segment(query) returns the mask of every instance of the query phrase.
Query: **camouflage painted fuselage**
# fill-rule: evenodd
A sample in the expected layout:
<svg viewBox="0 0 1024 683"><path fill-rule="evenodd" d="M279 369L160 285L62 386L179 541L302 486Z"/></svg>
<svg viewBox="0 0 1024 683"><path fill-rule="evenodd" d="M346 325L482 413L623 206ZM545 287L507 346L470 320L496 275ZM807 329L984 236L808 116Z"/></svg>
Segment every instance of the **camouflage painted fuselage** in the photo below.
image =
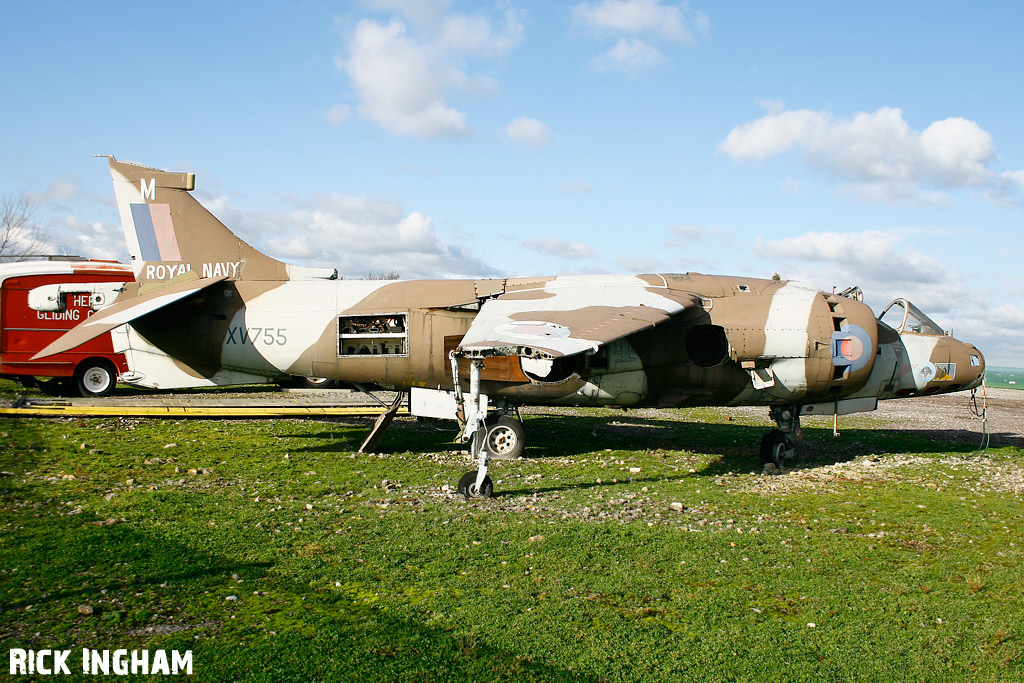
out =
<svg viewBox="0 0 1024 683"><path fill-rule="evenodd" d="M875 399L969 389L981 383L985 360L974 346L952 339L905 300L901 305L906 314L895 328L880 322L856 294L834 295L797 282L695 274L596 275L477 280L387 281L337 280L333 270L294 267L271 258L242 241L191 196L195 177L108 159L136 282L127 285L116 301L48 347L38 357L68 349L127 322L138 349L126 349L135 379L148 386L167 386L160 373L224 383L243 377L313 376L402 388L453 389L453 358L462 387L481 360L479 393L510 404L646 406L739 405L810 406L833 403L836 412L874 409Z"/></svg>
<svg viewBox="0 0 1024 683"><path fill-rule="evenodd" d="M694 274L633 276L636 287L673 299L695 299L697 303L662 323L599 346L594 352L549 358L492 356L485 359L482 391L493 398L519 404L643 406L742 405L797 405L867 397L885 398L961 390L979 385L984 359L974 347L944 335L900 334L877 320L866 304L791 282ZM449 353L458 347L486 297L519 291L542 293L561 280L558 290L598 288L606 276L464 281L227 281L134 321L137 332L196 374L209 376L224 369L270 376L320 376L398 388L419 387L451 389L453 384ZM401 336L379 336L397 341L390 347L372 343L373 336L345 335L346 324L352 320L403 320ZM562 319L571 330L573 314L588 320L585 306Z"/></svg>

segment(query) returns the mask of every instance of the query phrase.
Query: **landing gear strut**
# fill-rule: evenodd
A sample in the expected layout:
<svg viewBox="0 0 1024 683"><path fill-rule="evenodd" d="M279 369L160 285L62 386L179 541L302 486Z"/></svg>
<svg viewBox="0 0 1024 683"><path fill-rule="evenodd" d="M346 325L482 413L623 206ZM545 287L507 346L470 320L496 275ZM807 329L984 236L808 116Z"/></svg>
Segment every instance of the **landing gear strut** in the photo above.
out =
<svg viewBox="0 0 1024 683"><path fill-rule="evenodd" d="M760 462L764 465L771 464L781 471L785 459L794 457L796 442L800 435L799 406L772 406L769 413L770 418L775 421L778 427L769 431L763 436L760 446Z"/></svg>
<svg viewBox="0 0 1024 683"><path fill-rule="evenodd" d="M488 474L488 467L490 455L488 434L489 430L486 422L488 397L480 392L480 374L483 364L483 360L473 359L470 364L470 394L468 399L462 398L466 424L461 439L470 442L470 454L477 464L477 471L468 472L459 479L457 491L468 498L482 497L487 498L493 494L493 484ZM452 363L456 386L458 386L457 359L452 355Z"/></svg>

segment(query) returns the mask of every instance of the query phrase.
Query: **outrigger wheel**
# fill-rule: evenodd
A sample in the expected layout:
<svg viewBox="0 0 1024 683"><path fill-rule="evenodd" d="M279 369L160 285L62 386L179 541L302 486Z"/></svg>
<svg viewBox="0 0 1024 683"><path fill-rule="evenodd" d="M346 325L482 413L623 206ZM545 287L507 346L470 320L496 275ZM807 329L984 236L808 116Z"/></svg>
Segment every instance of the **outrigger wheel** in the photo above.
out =
<svg viewBox="0 0 1024 683"><path fill-rule="evenodd" d="M772 429L763 436L760 446L760 462L763 464L773 464L781 471L784 459L793 457L795 450L794 443L789 435L778 429Z"/></svg>
<svg viewBox="0 0 1024 683"><path fill-rule="evenodd" d="M477 475L477 471L471 471L464 474L460 479L457 488L458 492L468 498L490 498L493 493L493 484L489 476L485 476L483 480L482 485L478 488L476 484Z"/></svg>

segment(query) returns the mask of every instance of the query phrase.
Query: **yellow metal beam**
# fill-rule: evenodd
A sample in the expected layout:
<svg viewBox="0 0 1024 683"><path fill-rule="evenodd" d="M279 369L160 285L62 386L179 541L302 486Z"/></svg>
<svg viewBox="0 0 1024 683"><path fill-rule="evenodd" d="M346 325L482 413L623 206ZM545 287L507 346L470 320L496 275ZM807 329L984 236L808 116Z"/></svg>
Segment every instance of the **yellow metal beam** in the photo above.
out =
<svg viewBox="0 0 1024 683"><path fill-rule="evenodd" d="M284 417L329 416L378 415L384 410L380 407L236 407L212 406L152 406L148 407L116 406L34 406L30 405L22 408L0 408L0 415L6 416L29 417L57 416L110 417L163 417L167 418L208 417ZM400 415L408 415L410 410L403 408L396 412Z"/></svg>

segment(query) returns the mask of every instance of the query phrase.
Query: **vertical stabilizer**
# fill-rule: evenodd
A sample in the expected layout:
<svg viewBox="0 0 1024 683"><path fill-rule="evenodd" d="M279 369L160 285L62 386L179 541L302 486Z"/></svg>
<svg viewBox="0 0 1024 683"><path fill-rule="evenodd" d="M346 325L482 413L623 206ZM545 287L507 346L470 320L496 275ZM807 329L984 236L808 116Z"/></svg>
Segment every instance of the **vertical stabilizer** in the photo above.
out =
<svg viewBox="0 0 1024 683"><path fill-rule="evenodd" d="M335 270L291 266L261 253L235 235L189 193L195 186L195 175L191 173L172 173L108 157L117 202L136 279L140 283L159 283L181 278L225 277L230 280L331 279L337 275Z"/></svg>

